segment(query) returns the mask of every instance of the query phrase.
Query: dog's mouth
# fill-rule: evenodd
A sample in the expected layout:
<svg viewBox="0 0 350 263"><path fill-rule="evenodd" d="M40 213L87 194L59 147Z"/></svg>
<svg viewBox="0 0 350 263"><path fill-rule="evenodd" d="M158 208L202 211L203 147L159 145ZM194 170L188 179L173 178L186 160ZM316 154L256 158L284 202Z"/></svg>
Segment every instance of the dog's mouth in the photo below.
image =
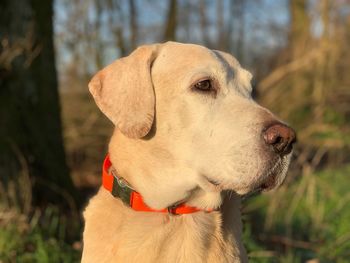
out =
<svg viewBox="0 0 350 263"><path fill-rule="evenodd" d="M266 192L277 188L284 180L289 163L288 158L283 158L276 160L272 161L270 166L267 168L265 170L259 177L261 178L253 187L249 190L242 194L243 198L245 199L255 194L263 192Z"/></svg>
<svg viewBox="0 0 350 263"><path fill-rule="evenodd" d="M246 199L256 194L258 194L262 192L266 192L271 190L275 188L279 183L278 184L279 180L276 178L281 175L279 175L279 171L269 170L264 177L264 180L251 190L246 192L245 194L242 194L242 198L245 199Z"/></svg>
<svg viewBox="0 0 350 263"><path fill-rule="evenodd" d="M264 191L268 191L273 189L276 185L277 183L276 176L277 178L277 173L272 173L258 186L258 190Z"/></svg>
<svg viewBox="0 0 350 263"><path fill-rule="evenodd" d="M280 184L281 184L285 176L285 174L286 170L284 169L286 165L284 161L283 160L279 160L270 168L266 170L266 172L263 177L263 179L254 190L255 191L261 191L265 192L271 190L275 188Z"/></svg>

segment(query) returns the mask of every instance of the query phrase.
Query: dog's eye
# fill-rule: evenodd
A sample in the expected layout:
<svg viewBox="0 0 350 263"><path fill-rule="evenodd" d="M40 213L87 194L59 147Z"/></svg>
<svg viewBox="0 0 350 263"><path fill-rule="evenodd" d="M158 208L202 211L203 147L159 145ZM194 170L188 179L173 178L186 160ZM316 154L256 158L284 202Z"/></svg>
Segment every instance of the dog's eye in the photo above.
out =
<svg viewBox="0 0 350 263"><path fill-rule="evenodd" d="M193 88L201 91L211 91L212 89L212 85L211 80L207 79L205 80L203 80L198 82L193 85Z"/></svg>

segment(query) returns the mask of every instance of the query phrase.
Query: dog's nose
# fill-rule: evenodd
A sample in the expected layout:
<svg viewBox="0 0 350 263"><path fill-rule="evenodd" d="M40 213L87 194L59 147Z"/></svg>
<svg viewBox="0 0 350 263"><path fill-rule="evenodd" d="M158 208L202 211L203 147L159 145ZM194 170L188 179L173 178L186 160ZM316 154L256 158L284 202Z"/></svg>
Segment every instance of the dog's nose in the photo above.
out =
<svg viewBox="0 0 350 263"><path fill-rule="evenodd" d="M272 146L273 150L277 153L281 155L285 155L291 152L293 143L296 141L296 135L295 131L291 128L281 123L276 123L269 126L264 130L263 135L264 140L268 145Z"/></svg>

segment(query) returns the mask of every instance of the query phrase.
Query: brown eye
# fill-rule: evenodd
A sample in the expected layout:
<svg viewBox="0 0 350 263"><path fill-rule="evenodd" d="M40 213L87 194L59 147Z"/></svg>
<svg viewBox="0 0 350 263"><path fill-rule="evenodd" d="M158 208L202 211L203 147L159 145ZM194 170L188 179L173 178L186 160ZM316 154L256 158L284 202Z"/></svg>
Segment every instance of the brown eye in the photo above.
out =
<svg viewBox="0 0 350 263"><path fill-rule="evenodd" d="M201 91L211 91L212 89L212 85L211 80L208 79L200 81L193 85L193 89L194 88Z"/></svg>

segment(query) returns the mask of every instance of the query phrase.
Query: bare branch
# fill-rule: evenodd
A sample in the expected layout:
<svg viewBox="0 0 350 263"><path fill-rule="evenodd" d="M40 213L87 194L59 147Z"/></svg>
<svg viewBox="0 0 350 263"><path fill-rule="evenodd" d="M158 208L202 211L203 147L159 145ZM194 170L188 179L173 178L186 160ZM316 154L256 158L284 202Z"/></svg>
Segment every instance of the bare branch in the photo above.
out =
<svg viewBox="0 0 350 263"><path fill-rule="evenodd" d="M290 74L297 71L298 70L309 65L318 58L322 55L325 50L321 49L316 49L303 56L277 68L273 71L270 74L260 81L259 85L259 91L263 93L267 91L267 89L274 85Z"/></svg>

